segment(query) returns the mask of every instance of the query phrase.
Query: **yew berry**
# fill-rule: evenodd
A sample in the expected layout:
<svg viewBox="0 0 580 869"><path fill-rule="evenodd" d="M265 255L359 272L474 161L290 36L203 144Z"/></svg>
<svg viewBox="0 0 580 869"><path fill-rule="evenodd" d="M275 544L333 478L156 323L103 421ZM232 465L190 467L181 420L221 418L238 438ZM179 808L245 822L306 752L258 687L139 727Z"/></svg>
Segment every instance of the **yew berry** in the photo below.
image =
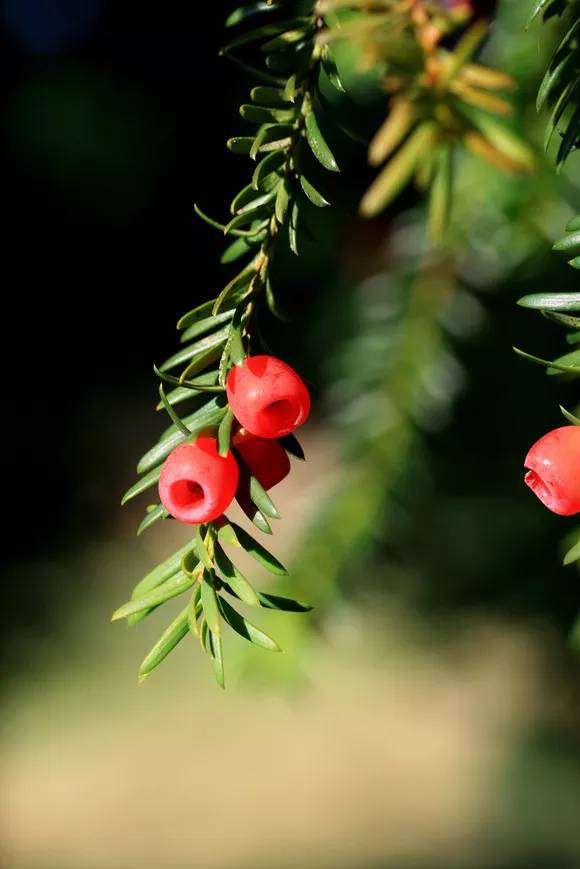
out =
<svg viewBox="0 0 580 869"><path fill-rule="evenodd" d="M159 493L161 501L166 510L176 519L187 524L197 524L211 521L217 518L228 508L236 493L239 475L237 464L231 452L224 457L219 455L217 442L214 438L202 436L197 438L193 443L182 444L174 449L166 460L162 468L159 481Z"/></svg>
<svg viewBox="0 0 580 869"><path fill-rule="evenodd" d="M256 436L269 439L282 437L304 423L310 413L310 398L307 388L297 373L283 361L269 355L260 355L246 358L241 365L234 366L229 372L226 383L228 400L235 417L243 427Z"/></svg>
<svg viewBox="0 0 580 869"><path fill-rule="evenodd" d="M572 515L580 512L580 427L571 425L558 428L546 434L532 446L525 459L525 466L530 469L525 476L525 482L549 510L560 515Z"/></svg>
<svg viewBox="0 0 580 869"><path fill-rule="evenodd" d="M265 490L273 488L287 476L290 470L290 461L286 452L279 442L274 439L260 438L241 428L231 441L233 445L247 466L252 476L256 478Z"/></svg>

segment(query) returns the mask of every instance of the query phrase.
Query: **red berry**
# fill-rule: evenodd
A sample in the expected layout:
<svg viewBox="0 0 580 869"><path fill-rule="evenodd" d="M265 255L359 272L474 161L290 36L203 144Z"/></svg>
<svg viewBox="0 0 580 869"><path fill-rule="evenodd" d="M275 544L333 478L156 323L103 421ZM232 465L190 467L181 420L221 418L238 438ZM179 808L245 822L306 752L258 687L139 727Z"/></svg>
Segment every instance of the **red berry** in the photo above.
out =
<svg viewBox="0 0 580 869"><path fill-rule="evenodd" d="M257 436L270 439L282 437L304 423L310 413L310 398L307 388L297 373L288 365L275 357L263 355L246 358L242 364L231 369L227 378L227 395L230 406L236 418L245 429Z"/></svg>
<svg viewBox="0 0 580 869"><path fill-rule="evenodd" d="M211 521L221 515L228 507L235 496L239 476L237 463L230 451L225 457L219 456L217 442L213 437L197 437L193 443L182 444L174 449L166 460L162 468L159 481L159 493L161 501L166 510L176 519L187 524L197 524Z"/></svg>
<svg viewBox="0 0 580 869"><path fill-rule="evenodd" d="M549 510L560 515L572 515L580 512L580 427L571 425L558 428L546 434L532 446L525 460L525 466L530 469L525 476L525 482Z"/></svg>
<svg viewBox="0 0 580 869"><path fill-rule="evenodd" d="M271 489L285 478L290 470L290 461L286 452L279 442L273 439L268 439L257 437L244 429L240 430L233 438L232 443L250 470L251 475L255 477L265 490Z"/></svg>

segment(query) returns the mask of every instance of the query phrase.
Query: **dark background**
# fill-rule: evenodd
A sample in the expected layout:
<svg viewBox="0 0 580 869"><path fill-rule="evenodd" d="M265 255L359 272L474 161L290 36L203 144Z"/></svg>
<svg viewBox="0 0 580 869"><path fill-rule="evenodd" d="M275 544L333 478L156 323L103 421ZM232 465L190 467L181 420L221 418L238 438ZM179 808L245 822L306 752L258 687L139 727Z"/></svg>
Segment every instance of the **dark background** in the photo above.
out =
<svg viewBox="0 0 580 869"><path fill-rule="evenodd" d="M217 281L220 239L203 225L194 226L193 199L223 208L224 192L235 184L236 159L220 159L218 172L215 157L226 158L225 139L235 97L225 86L225 62L217 57L223 14L220 4L204 4L193 21L186 4L172 3L161 12L145 4L104 4L99 19L86 25L86 36L72 39L73 45L54 52L36 51L5 29L2 37L4 155L2 162L5 226L4 238L5 340L13 349L5 354L6 373L19 391L12 424L20 431L5 467L12 515L19 518L5 543L5 556L15 558L23 544L36 552L58 544L71 534L98 533L115 519L98 493L116 482L121 491L124 457L116 455L114 421L108 414L109 405L130 404L144 390L153 360L171 351L174 319ZM92 413L108 462L98 469L77 443L79 413ZM69 4L71 17L82 16L81 4ZM33 493L25 480L32 470ZM28 421L19 420L18 406ZM24 23L34 27L31 14ZM108 407L96 407L103 398Z"/></svg>

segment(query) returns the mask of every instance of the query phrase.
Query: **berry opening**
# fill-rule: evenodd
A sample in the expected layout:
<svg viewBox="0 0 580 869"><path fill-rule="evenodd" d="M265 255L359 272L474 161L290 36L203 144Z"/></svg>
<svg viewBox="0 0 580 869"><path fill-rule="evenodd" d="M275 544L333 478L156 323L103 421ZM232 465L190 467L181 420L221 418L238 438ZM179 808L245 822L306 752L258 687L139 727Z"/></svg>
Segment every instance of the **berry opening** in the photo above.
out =
<svg viewBox="0 0 580 869"><path fill-rule="evenodd" d="M548 507L553 501L553 494L549 486L535 470L530 470L525 474L524 481L542 502Z"/></svg>
<svg viewBox="0 0 580 869"><path fill-rule="evenodd" d="M262 409L261 415L265 423L275 428L292 430L296 425L300 415L300 409L296 407L295 403L287 399L281 399L273 402Z"/></svg>
<svg viewBox="0 0 580 869"><path fill-rule="evenodd" d="M171 497L176 507L180 509L192 509L200 507L205 500L205 493L203 487L194 481L183 479L175 482L171 487Z"/></svg>

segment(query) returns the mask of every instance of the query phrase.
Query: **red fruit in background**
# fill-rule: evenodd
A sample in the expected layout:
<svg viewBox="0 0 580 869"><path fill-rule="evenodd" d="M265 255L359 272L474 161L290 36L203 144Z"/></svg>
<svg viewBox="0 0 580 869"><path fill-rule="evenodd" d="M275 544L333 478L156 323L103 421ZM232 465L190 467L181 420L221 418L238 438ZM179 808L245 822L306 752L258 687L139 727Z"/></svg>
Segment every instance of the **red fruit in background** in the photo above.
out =
<svg viewBox="0 0 580 869"><path fill-rule="evenodd" d="M166 510L176 519L187 524L197 524L211 521L221 515L228 507L235 496L239 477L238 466L231 452L224 457L220 456L216 440L211 437L198 437L192 444L182 444L174 449L163 464L159 481L159 493L161 501Z"/></svg>
<svg viewBox="0 0 580 869"><path fill-rule="evenodd" d="M580 512L580 427L571 425L558 428L546 434L532 446L525 459L525 467L530 469L524 479L526 483L549 510L560 515L572 515Z"/></svg>
<svg viewBox="0 0 580 869"><path fill-rule="evenodd" d="M304 423L310 413L310 398L307 388L297 373L288 365L275 357L263 355L246 358L241 365L234 366L229 372L226 383L228 402L236 418L243 427L256 436L269 439L282 437Z"/></svg>
<svg viewBox="0 0 580 869"><path fill-rule="evenodd" d="M285 478L290 470L290 461L285 450L276 440L257 437L246 430L242 429L232 438L232 443L250 470L251 475L255 477L265 490L271 489Z"/></svg>

